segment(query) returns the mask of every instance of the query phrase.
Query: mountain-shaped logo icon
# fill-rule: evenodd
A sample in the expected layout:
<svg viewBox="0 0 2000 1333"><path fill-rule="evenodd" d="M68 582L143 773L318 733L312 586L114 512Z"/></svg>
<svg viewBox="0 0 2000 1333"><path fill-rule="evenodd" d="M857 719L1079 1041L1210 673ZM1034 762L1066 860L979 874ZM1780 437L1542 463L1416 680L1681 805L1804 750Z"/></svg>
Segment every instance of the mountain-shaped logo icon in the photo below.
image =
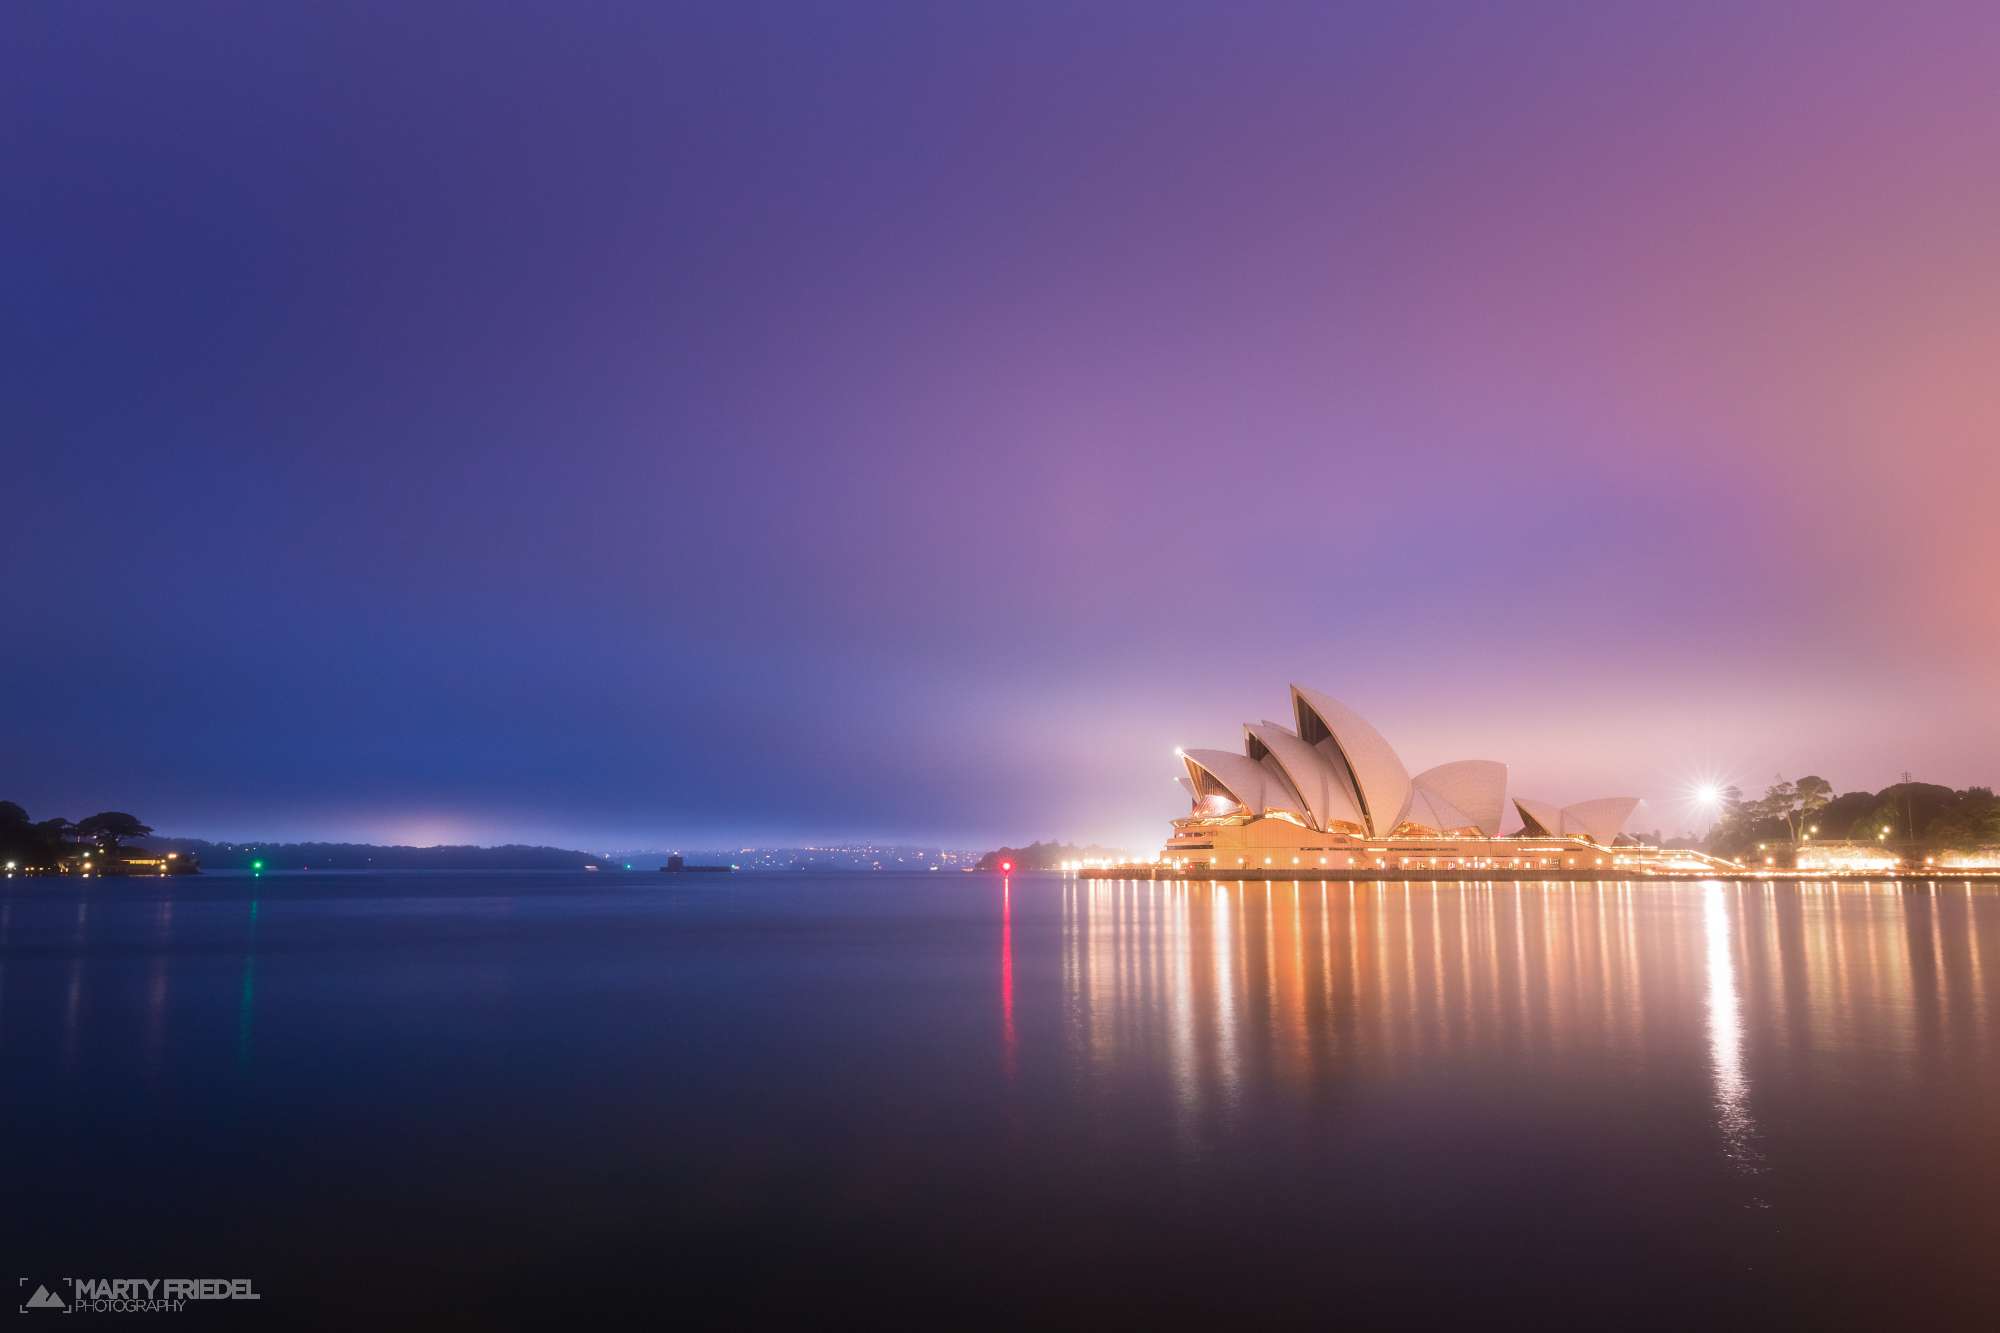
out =
<svg viewBox="0 0 2000 1333"><path fill-rule="evenodd" d="M31 1309L49 1309L66 1310L67 1306L60 1296L50 1290L44 1285L38 1284L33 1295L20 1309L24 1311Z"/></svg>

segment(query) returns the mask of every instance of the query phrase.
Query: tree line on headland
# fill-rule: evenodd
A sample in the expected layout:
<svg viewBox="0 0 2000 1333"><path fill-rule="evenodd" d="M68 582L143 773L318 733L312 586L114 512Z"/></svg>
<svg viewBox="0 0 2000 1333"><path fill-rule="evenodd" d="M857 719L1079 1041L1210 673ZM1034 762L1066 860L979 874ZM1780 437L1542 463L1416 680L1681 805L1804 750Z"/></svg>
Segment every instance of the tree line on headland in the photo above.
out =
<svg viewBox="0 0 2000 1333"><path fill-rule="evenodd" d="M104 811L74 822L61 816L34 822L24 807L12 801L0 801L0 862L23 871L51 871L87 857L99 865L118 862L125 843L148 836L153 830L128 812Z"/></svg>
<svg viewBox="0 0 2000 1333"><path fill-rule="evenodd" d="M1921 854L2000 847L2000 798L1988 787L1953 788L1910 780L1906 773L1903 781L1877 792L1858 791L1835 795L1830 782L1814 774L1792 781L1779 777L1760 798L1748 798L1738 787L1726 787L1721 794L1721 815L1706 841L1708 851L1735 859L1761 845L1843 840L1884 843L1906 853Z"/></svg>

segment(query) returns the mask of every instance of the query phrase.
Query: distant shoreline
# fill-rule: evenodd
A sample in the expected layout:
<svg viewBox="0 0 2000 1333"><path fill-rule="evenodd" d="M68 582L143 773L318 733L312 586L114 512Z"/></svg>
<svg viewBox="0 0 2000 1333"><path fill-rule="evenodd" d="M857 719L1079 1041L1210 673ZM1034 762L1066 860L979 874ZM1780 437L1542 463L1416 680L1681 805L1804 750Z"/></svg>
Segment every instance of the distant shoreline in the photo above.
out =
<svg viewBox="0 0 2000 1333"><path fill-rule="evenodd" d="M447 844L430 847L358 843L227 841L155 835L144 839L145 848L196 857L205 871L284 872L317 871L522 871L656 874L677 855L690 867L706 864L732 865L745 872L774 870L795 873L872 870L957 871L975 860L976 853L932 846L862 844L750 847L693 847L598 851L515 843L487 846Z"/></svg>

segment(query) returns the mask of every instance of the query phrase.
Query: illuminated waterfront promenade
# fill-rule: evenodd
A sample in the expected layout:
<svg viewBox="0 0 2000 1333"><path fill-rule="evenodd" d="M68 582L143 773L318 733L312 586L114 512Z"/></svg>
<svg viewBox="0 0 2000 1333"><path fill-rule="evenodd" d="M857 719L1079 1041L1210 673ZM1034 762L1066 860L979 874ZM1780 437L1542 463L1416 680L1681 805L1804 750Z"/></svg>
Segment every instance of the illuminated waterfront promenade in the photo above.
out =
<svg viewBox="0 0 2000 1333"><path fill-rule="evenodd" d="M1726 882L1730 883L1789 882L1850 885L1869 881L1853 872L1784 870L1743 867L1708 857L1706 863L1681 864L1545 867L1496 865L1480 867L1433 866L1418 864L1324 868L1282 865L1249 866L1222 871L1179 867L1162 862L1088 864L1064 868L1063 874L1090 881L1186 882L1419 883L1473 882L1528 883L1538 882L1583 883ZM2000 883L2000 869L1981 868L1890 877L1892 882L1919 885Z"/></svg>

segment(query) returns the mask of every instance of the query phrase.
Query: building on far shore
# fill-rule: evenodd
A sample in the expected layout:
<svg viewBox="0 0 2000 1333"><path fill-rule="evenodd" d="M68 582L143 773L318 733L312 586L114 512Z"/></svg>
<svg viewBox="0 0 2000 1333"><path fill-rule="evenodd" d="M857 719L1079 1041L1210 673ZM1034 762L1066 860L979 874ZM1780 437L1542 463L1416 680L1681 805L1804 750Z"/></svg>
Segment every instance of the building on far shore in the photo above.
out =
<svg viewBox="0 0 2000 1333"><path fill-rule="evenodd" d="M1387 740L1353 710L1317 690L1291 686L1292 726L1269 721L1244 725L1243 751L1181 750L1191 811L1175 821L1159 862L1168 869L1193 874L1469 869L1514 870L1681 869L1704 858L1685 852L1664 852L1624 836L1623 828L1640 802L1634 797L1609 797L1563 806L1523 796L1512 801L1523 827L1508 837L1500 833L1507 804L1507 766L1492 760L1460 760L1411 775Z"/></svg>

